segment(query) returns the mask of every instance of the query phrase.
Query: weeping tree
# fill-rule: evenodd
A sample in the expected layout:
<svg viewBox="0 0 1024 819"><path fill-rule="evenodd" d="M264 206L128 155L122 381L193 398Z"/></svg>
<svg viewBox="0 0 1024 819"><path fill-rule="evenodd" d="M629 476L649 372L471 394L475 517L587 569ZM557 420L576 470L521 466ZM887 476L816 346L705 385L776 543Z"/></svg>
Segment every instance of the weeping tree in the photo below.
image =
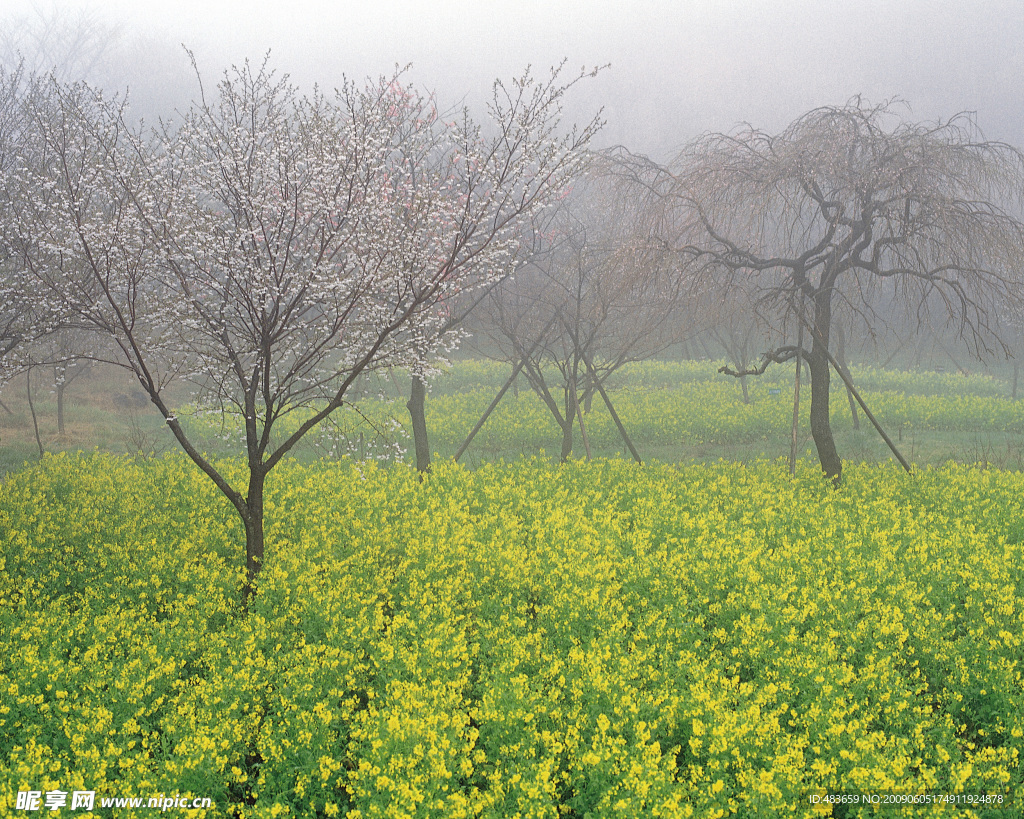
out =
<svg viewBox="0 0 1024 819"><path fill-rule="evenodd" d="M446 303L505 274L514 254L512 223L481 245L472 229L478 221L500 220L504 206L577 146L552 132L559 100L572 81L538 83L527 74L494 94L517 103L491 108L506 142L492 147L468 113L453 121L440 119L432 101L404 82L401 73L359 86L348 82L332 97L305 97L267 68L246 65L226 73L211 94L204 89L179 123L148 134L132 126L125 104L82 85L51 84L34 106L32 135L25 149L44 158L21 169L15 199L17 230L35 290L57 311L103 337L115 351L110 361L131 371L184 451L229 500L244 525L246 563L243 602L252 597L264 558L264 491L268 476L302 438L348 401L349 390L362 373L395 367L424 372L436 350L449 342ZM236 419L238 448L248 469L244 484L205 456L168 397L168 385L177 378L188 378L198 390L197 404Z"/></svg>
<svg viewBox="0 0 1024 819"><path fill-rule="evenodd" d="M1000 305L1020 304L1020 258L1024 235L1019 202L1024 183L1024 156L1010 145L985 140L971 117L963 114L934 124L908 121L905 106L895 101L871 106L857 97L845 105L817 108L800 117L778 135L748 128L731 134L708 134L691 143L657 180L654 215L663 239L684 257L686 275L703 288L749 292L760 311L793 328L803 326L803 350L790 343L765 351L760 367L728 372L735 376L761 374L768 365L803 356L810 370L810 428L823 471L838 486L843 472L829 417L830 363L834 362L834 316L839 308L873 326L887 319L873 307L882 301L898 305L900 320L918 325L936 321L975 356L1008 351L998 333L996 312Z"/></svg>

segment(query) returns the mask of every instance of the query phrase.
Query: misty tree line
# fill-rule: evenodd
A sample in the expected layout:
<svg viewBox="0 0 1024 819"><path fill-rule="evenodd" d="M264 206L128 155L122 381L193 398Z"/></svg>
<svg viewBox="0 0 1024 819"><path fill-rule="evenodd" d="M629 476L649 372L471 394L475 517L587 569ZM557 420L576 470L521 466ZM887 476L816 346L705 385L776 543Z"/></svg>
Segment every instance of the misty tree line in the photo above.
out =
<svg viewBox="0 0 1024 819"><path fill-rule="evenodd" d="M414 374L409 402L418 468L428 471L430 452L424 409L427 384L441 357L470 337L480 350L510 364L509 388L519 376L539 395L562 430L562 458L569 457L576 429L588 450L585 417L595 399L606 403L635 458L639 458L603 384L617 368L683 346L717 344L732 362L722 372L746 380L773 364L802 361L809 374L812 434L824 472L839 486L843 467L829 425L830 378L835 370L856 396L846 363L847 338L868 339L934 327L978 356L1020 349L1023 156L1012 146L984 141L969 117L927 124L907 122L898 103L870 105L860 100L812 110L776 136L753 130L705 135L665 165L620 149L590 152L600 119L568 128L560 121L563 98L594 72L530 74L496 85L484 122L464 110L449 110L408 83L403 73L305 96L264 64L231 69L210 87L196 70L198 90L191 107L149 129L134 120L125 100L84 84L9 68L0 71L0 371L7 375L43 364L65 369L74 361L104 361L130 371L185 452L231 502L246 529L246 601L253 593L264 553L263 502L266 477L306 434L354 399L353 385L367 373L402 368ZM169 403L168 386L183 379L194 385L201 405L236 415L244 425L245 486L201 453Z"/></svg>

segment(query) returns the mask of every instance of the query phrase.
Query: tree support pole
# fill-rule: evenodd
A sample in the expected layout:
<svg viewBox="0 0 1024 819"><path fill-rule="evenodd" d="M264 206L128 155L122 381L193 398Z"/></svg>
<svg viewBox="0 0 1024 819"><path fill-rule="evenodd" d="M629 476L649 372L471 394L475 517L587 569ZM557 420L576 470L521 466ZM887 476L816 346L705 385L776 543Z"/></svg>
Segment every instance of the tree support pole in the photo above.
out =
<svg viewBox="0 0 1024 819"><path fill-rule="evenodd" d="M525 366L529 357L542 342L548 331L557 319L557 315L550 319L530 348L520 359L514 368L511 376L506 382L456 453L454 457L456 463L461 457L509 388L514 384L519 373Z"/></svg>
<svg viewBox="0 0 1024 819"><path fill-rule="evenodd" d="M476 435L483 426L490 415L500 402L503 397L514 382L525 363L525 358L519 361L515 366L511 375L502 387L471 431L454 456L454 461L458 462Z"/></svg>
<svg viewBox="0 0 1024 819"><path fill-rule="evenodd" d="M843 381L879 434L907 472L912 472L912 468L898 449L892 439L888 436L866 404L861 396L852 383L844 374L830 353L826 351L827 356L834 369Z"/></svg>
<svg viewBox="0 0 1024 819"><path fill-rule="evenodd" d="M628 449L638 464L642 465L642 460L627 433L605 390L592 361L580 345L578 337L566 321L562 323L571 336L574 346L578 351L600 394L607 407L614 422Z"/></svg>
<svg viewBox="0 0 1024 819"><path fill-rule="evenodd" d="M886 433L861 396L854 386L851 379L844 374L837 361L825 345L821 346L827 359L860 406L879 434L903 467L907 473L912 473L912 468L892 440ZM814 336L814 328L808 328L811 332ZM804 320L800 316L801 324Z"/></svg>
<svg viewBox="0 0 1024 819"><path fill-rule="evenodd" d="M641 465L643 464L642 460L628 434L605 390L601 381L592 363L586 355L581 356L585 364L590 372L598 391L606 405L613 420L628 449L637 463Z"/></svg>
<svg viewBox="0 0 1024 819"><path fill-rule="evenodd" d="M794 404L792 424L789 466L791 476L795 476L798 439L800 387L801 379L803 332L803 323L798 324L798 343L797 347L794 398Z"/></svg>
<svg viewBox="0 0 1024 819"><path fill-rule="evenodd" d="M582 409L579 402L575 382L575 374L573 374L573 381L571 386L572 390L572 399L575 406L575 411L579 421L582 437L586 454L588 460L592 460L591 450L583 416Z"/></svg>

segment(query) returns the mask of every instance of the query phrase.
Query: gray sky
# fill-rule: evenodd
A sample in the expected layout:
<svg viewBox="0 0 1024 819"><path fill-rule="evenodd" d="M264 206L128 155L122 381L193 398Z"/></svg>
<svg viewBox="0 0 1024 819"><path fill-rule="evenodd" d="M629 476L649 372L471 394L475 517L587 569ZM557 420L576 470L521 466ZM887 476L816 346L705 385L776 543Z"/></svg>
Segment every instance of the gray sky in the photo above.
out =
<svg viewBox="0 0 1024 819"><path fill-rule="evenodd" d="M933 119L972 109L987 136L1024 146L1024 102L1018 89L1024 74L1024 5L1020 0L731 0L527 0L492 2L481 0L354 0L270 2L266 0L178 0L161 5L130 0L60 0L38 4L43 11L88 8L119 31L119 77L136 89L136 98L163 93L180 103L194 88L178 43L194 48L209 79L233 62L273 50L272 64L304 85L336 86L344 73L355 78L391 72L396 64L412 63L411 81L437 92L442 101L481 105L495 77L510 78L531 63L538 74L566 57L571 68L611 63L611 67L579 89L567 113L582 121L603 106L608 123L599 144L621 144L663 160L699 132L729 130L742 120L774 132L813 106L841 103L858 93L874 102L897 95L911 103L914 119ZM5 18L33 13L31 1L7 0Z"/></svg>

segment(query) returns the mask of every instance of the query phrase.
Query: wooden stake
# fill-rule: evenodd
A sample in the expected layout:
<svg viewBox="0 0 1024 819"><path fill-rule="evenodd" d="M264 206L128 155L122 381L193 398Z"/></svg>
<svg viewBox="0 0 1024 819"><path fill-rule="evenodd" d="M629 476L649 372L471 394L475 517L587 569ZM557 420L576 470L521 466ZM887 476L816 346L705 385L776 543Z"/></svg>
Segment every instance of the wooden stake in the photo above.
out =
<svg viewBox="0 0 1024 819"><path fill-rule="evenodd" d="M575 412L578 418L587 459L591 461L591 450L582 412L578 398L578 393L576 389L575 378L575 373L574 371L571 385L572 395L572 399L575 406Z"/></svg>
<svg viewBox="0 0 1024 819"><path fill-rule="evenodd" d="M851 379L844 374L838 362L823 343L822 347L827 359L860 406L879 434L908 474L912 472L912 467L899 450L896 445L883 429L854 386ZM808 330L815 336L814 328L808 325ZM803 326L803 318L799 317Z"/></svg>
<svg viewBox="0 0 1024 819"><path fill-rule="evenodd" d="M789 466L791 476L795 476L798 439L800 386L801 382L802 351L803 335L803 324L801 321L798 325L798 350L796 358L796 367L794 393L794 404L792 424Z"/></svg>
<svg viewBox="0 0 1024 819"><path fill-rule="evenodd" d="M504 395L514 382L525 363L525 359L521 359L514 368L512 374L507 380L459 448L454 457L455 462L458 462L476 435L483 426L490 415L500 402Z"/></svg>

